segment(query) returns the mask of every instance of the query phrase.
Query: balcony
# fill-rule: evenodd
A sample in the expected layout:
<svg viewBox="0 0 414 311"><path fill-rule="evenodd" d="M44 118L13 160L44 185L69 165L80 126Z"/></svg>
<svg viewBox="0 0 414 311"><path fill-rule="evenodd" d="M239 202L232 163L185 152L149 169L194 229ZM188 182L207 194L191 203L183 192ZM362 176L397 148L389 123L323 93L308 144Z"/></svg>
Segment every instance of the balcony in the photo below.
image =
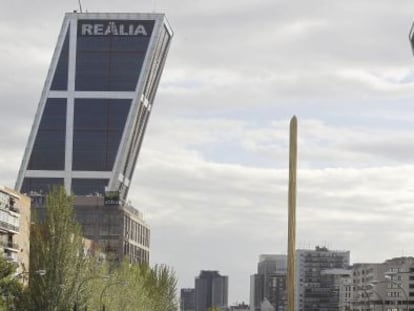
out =
<svg viewBox="0 0 414 311"><path fill-rule="evenodd" d="M18 233L19 231L19 227L13 225L5 222L4 221L0 221L0 230L6 231L7 232L11 231L15 233Z"/></svg>
<svg viewBox="0 0 414 311"><path fill-rule="evenodd" d="M15 205L11 205L9 208L10 210L16 213L20 213L20 209L16 206Z"/></svg>
<svg viewBox="0 0 414 311"><path fill-rule="evenodd" d="M18 259L13 255L9 254L5 254L5 259L10 262L14 263L18 263Z"/></svg>
<svg viewBox="0 0 414 311"><path fill-rule="evenodd" d="M19 245L16 243L9 242L5 241L1 241L0 239L0 247L2 247L14 252L19 252Z"/></svg>

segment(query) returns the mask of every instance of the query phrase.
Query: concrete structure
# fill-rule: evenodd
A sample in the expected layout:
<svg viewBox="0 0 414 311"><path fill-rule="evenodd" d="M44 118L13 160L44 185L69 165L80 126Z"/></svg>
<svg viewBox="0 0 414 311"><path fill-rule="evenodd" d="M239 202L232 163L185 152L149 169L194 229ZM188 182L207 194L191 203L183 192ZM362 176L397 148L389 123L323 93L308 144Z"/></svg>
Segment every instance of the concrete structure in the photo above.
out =
<svg viewBox="0 0 414 311"><path fill-rule="evenodd" d="M124 213L120 218L134 218L130 230L128 221L119 221L124 237L120 237L118 248L122 248L127 252L141 252L130 238L135 227L141 225L141 221L129 212L131 206L125 203L139 153L172 36L172 30L163 14L125 13L66 13L64 20L21 165L16 184L16 189L33 197L43 196L54 185L63 185L67 192L80 196L108 197L108 193L116 197L110 205L117 205ZM85 212L82 204L74 208L82 224L95 220L94 226L101 228L105 226L104 219L109 218L91 215L90 219L84 219ZM104 232L97 240L109 240ZM136 258L148 258L146 254L137 254ZM109 215L115 209L107 208ZM84 228L87 232L90 226Z"/></svg>
<svg viewBox="0 0 414 311"><path fill-rule="evenodd" d="M300 311L316 311L327 310L331 311L338 310L339 306L339 290L338 279L331 274L325 272L332 269L346 269L349 267L350 251L333 251L329 250L325 247L316 247L315 250L299 249L296 252L296 282L297 286L296 291L296 306L295 310Z"/></svg>
<svg viewBox="0 0 414 311"><path fill-rule="evenodd" d="M0 187L0 247L6 259L17 264L17 273L28 272L29 270L30 242L30 211L31 203L30 198L6 187Z"/></svg>
<svg viewBox="0 0 414 311"><path fill-rule="evenodd" d="M84 237L91 240L93 247L106 254L106 259L118 261L124 258L128 258L130 262L149 263L150 247L150 229L147 223L144 221L142 213L130 205L117 201L112 201L108 203L103 196L75 196L75 215L76 219L82 227ZM39 196L32 196L32 207L36 209L40 218L43 218L43 210L45 195Z"/></svg>
<svg viewBox="0 0 414 311"><path fill-rule="evenodd" d="M248 305L244 304L246 303L242 303L237 305L231 306L229 307L229 311L248 311L250 310Z"/></svg>
<svg viewBox="0 0 414 311"><path fill-rule="evenodd" d="M335 268L333 269L327 269L321 271L321 278L328 286L330 294L329 301L331 306L326 306L327 310L340 310L343 306L345 310L349 310L351 298L351 282L349 282L349 286L345 288L346 280L350 281L351 277L352 271L348 269ZM348 292L343 293L343 290L348 290Z"/></svg>
<svg viewBox="0 0 414 311"><path fill-rule="evenodd" d="M352 310L352 295L353 291L352 276L352 270L348 270L349 274L341 276L339 280L339 302L338 307L339 311L347 311Z"/></svg>
<svg viewBox="0 0 414 311"><path fill-rule="evenodd" d="M250 311L260 311L265 300L271 304L275 311L285 311L287 307L286 279L287 269L287 255L260 255L257 271L258 270L257 274L251 276L250 281Z"/></svg>
<svg viewBox="0 0 414 311"><path fill-rule="evenodd" d="M180 301L180 311L195 311L195 289L193 288L183 288L182 290L181 288Z"/></svg>
<svg viewBox="0 0 414 311"><path fill-rule="evenodd" d="M218 271L206 271L204 270L199 273L201 274L195 279L195 311L208 311L208 309L214 307L218 308L222 311L226 311L228 304L228 276L221 276Z"/></svg>
<svg viewBox="0 0 414 311"><path fill-rule="evenodd" d="M255 274L250 276L250 302L249 300L250 307L250 311L260 311L261 302L264 300L264 275L260 274Z"/></svg>
<svg viewBox="0 0 414 311"><path fill-rule="evenodd" d="M262 302L260 306L260 311L275 311L275 309L273 305L265 298Z"/></svg>
<svg viewBox="0 0 414 311"><path fill-rule="evenodd" d="M386 280L384 274L386 268L382 264L374 263L357 263L352 266L352 279L351 308L357 310L370 310L370 308L374 308L374 310L376 305L382 310L382 300L383 294L373 296L374 293L373 282L379 281L382 282Z"/></svg>
<svg viewBox="0 0 414 311"><path fill-rule="evenodd" d="M295 311L296 282L295 277L295 264L296 260L295 256L296 248L296 193L297 159L297 119L295 116L291 118L290 125L289 157L289 177L288 200L288 260L287 283L287 311Z"/></svg>
<svg viewBox="0 0 414 311"><path fill-rule="evenodd" d="M399 257L387 260L383 263L357 264L353 265L352 270L352 299L351 304L353 310L414 310L414 257Z"/></svg>

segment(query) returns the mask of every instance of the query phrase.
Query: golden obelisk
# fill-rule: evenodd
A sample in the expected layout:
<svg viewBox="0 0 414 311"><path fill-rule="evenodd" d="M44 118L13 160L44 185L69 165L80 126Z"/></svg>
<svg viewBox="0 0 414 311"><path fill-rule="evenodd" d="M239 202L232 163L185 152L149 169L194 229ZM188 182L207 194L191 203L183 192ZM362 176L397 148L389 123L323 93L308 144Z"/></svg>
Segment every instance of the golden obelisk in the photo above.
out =
<svg viewBox="0 0 414 311"><path fill-rule="evenodd" d="M292 116L290 123L290 131L289 154L289 177L288 200L288 248L287 295L287 311L295 311L295 258L296 226L296 182L297 160L297 120L296 116Z"/></svg>

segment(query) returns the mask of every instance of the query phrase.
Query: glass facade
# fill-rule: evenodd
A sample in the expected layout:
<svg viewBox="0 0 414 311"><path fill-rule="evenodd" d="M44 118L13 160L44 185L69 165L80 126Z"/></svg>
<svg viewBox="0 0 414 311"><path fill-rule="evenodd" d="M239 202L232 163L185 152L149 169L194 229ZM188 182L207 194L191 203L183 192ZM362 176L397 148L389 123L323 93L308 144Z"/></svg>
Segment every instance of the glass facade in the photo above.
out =
<svg viewBox="0 0 414 311"><path fill-rule="evenodd" d="M75 88L79 91L135 91L140 72L143 65L154 25L154 21L131 21L121 20L113 21L91 20L80 20L78 23L77 47L76 56L76 73ZM141 26L145 29L145 34L136 30Z"/></svg>
<svg viewBox="0 0 414 311"><path fill-rule="evenodd" d="M130 108L131 100L125 99L76 99L75 102L73 144L73 170L98 171L111 171L113 166Z"/></svg>
<svg viewBox="0 0 414 311"><path fill-rule="evenodd" d="M72 193L79 195L102 194L100 195L105 194L105 188L108 184L109 180L107 179L87 179L73 178L72 181Z"/></svg>
<svg viewBox="0 0 414 311"><path fill-rule="evenodd" d="M69 47L69 34L70 28L69 28L65 36L65 38L59 58L57 64L53 80L52 79L51 90L67 90L68 78L68 69Z"/></svg>
<svg viewBox="0 0 414 311"><path fill-rule="evenodd" d="M44 193L48 193L51 187L55 186L56 185L63 185L63 178L33 178L28 177L24 178L22 187L20 192L29 194L31 192Z"/></svg>
<svg viewBox="0 0 414 311"><path fill-rule="evenodd" d="M160 37L154 53L154 57L151 64L149 74L144 87L143 94L150 104L155 98L156 91L158 86L164 64L171 40L171 34L166 27L163 27L161 31ZM123 174L131 181L140 149L142 144L143 138L149 118L151 106L144 105L141 101L136 120L134 125L132 142L127 153L127 159L123 168ZM122 184L121 189L122 196L127 194L129 188Z"/></svg>
<svg viewBox="0 0 414 311"><path fill-rule="evenodd" d="M171 40L172 32L163 14L117 13L68 13L65 18L47 81L51 81L49 89L44 90L41 101L47 104L39 106L28 149L30 153L25 155L15 189L21 189L28 171L42 171L27 176L57 177L64 176L64 184L67 191L79 191L84 194L83 186L77 187L77 181L73 181L73 176L94 180L110 178L106 185L110 191L120 191L121 198L125 201L143 139ZM83 173L74 176L70 171ZM109 177L101 172L112 172ZM49 176L47 171L54 171Z"/></svg>
<svg viewBox="0 0 414 311"><path fill-rule="evenodd" d="M53 185L63 185L67 192L75 195L75 215L82 227L86 236L98 244L105 252L129 258L131 262L135 261L149 263L150 230L136 209L126 203L127 195L166 58L172 35L165 15L154 13L66 13L42 95L15 188L30 195L32 199L32 208L36 209L39 219L44 217L45 195ZM116 205L106 200L106 190L117 194L118 200Z"/></svg>
<svg viewBox="0 0 414 311"><path fill-rule="evenodd" d="M66 99L62 98L48 98L46 103L35 140L28 166L28 170L64 170L65 154L66 117Z"/></svg>

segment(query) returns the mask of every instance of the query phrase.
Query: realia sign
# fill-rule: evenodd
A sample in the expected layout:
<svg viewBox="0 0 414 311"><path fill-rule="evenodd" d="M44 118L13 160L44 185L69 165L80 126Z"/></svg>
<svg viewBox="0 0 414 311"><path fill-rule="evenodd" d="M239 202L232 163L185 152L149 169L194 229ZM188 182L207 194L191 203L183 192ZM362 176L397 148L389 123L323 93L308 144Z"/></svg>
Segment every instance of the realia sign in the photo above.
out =
<svg viewBox="0 0 414 311"><path fill-rule="evenodd" d="M78 36L143 36L147 36L151 33L152 27L152 22L149 26L147 21L143 21L141 22L137 21L113 20L109 21L105 20L92 20L86 21L79 21L78 28Z"/></svg>

